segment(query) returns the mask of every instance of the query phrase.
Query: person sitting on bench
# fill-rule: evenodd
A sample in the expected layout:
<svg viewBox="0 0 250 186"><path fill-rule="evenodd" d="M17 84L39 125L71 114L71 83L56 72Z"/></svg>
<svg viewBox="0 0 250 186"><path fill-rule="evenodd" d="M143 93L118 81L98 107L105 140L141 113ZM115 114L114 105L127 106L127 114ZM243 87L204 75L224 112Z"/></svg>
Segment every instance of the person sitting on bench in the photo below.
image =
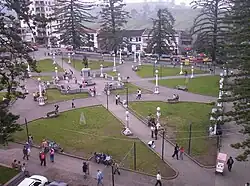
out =
<svg viewBox="0 0 250 186"><path fill-rule="evenodd" d="M173 100L179 100L179 96L177 94L173 94Z"/></svg>
<svg viewBox="0 0 250 186"><path fill-rule="evenodd" d="M155 148L155 145L153 140L152 140L148 142L148 146L151 148Z"/></svg>

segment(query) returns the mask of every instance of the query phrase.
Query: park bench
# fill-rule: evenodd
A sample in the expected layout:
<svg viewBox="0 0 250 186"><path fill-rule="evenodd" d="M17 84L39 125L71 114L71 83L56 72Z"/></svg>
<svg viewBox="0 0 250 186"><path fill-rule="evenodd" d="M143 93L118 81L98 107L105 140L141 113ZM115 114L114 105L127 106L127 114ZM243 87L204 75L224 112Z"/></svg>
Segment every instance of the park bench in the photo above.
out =
<svg viewBox="0 0 250 186"><path fill-rule="evenodd" d="M167 102L170 103L178 103L179 101L179 99L175 98L176 99L171 98L173 99L167 99Z"/></svg>
<svg viewBox="0 0 250 186"><path fill-rule="evenodd" d="M175 88L179 90L185 91L189 91L188 90L187 86L179 85L178 84Z"/></svg>
<svg viewBox="0 0 250 186"><path fill-rule="evenodd" d="M46 114L47 118L51 118L59 116L59 112L57 111L53 111L49 112Z"/></svg>
<svg viewBox="0 0 250 186"><path fill-rule="evenodd" d="M137 66L133 66L132 69L132 70L136 72L137 71L139 70L139 66L135 65Z"/></svg>

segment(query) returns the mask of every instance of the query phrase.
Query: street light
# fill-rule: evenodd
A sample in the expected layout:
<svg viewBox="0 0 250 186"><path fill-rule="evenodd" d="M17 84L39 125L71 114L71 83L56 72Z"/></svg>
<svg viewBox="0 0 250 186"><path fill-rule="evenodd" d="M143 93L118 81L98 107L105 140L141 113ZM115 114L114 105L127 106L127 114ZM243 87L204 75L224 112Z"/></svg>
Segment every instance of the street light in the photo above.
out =
<svg viewBox="0 0 250 186"><path fill-rule="evenodd" d="M54 66L56 64L55 57L55 52L53 51L52 55L53 61Z"/></svg>
<svg viewBox="0 0 250 186"><path fill-rule="evenodd" d="M159 111L161 111L160 107L157 107L156 110L157 121L157 125L155 126L159 126L160 124L160 120L161 112Z"/></svg>
<svg viewBox="0 0 250 186"><path fill-rule="evenodd" d="M55 79L58 81L59 80L58 75L58 69L59 68L55 67Z"/></svg>
<svg viewBox="0 0 250 186"><path fill-rule="evenodd" d="M183 63L181 61L180 69L180 73L178 74L182 75L183 73Z"/></svg>
<svg viewBox="0 0 250 186"><path fill-rule="evenodd" d="M100 67L100 77L103 78L104 77L103 70L103 64L101 64Z"/></svg>
<svg viewBox="0 0 250 186"><path fill-rule="evenodd" d="M30 66L31 65L27 64L27 72L29 77L31 77L31 73Z"/></svg>
<svg viewBox="0 0 250 186"><path fill-rule="evenodd" d="M126 121L126 128L129 128L129 111L128 110L124 113L126 114L126 119L125 117Z"/></svg>
<svg viewBox="0 0 250 186"><path fill-rule="evenodd" d="M155 70L155 89L154 93L157 94L159 94L159 90L158 81L158 70Z"/></svg>
<svg viewBox="0 0 250 186"><path fill-rule="evenodd" d="M114 53L113 60L113 72L116 72L116 60L115 55Z"/></svg>
<svg viewBox="0 0 250 186"><path fill-rule="evenodd" d="M141 62L141 52L139 52L138 55L138 65L141 66L142 65Z"/></svg>
<svg viewBox="0 0 250 186"><path fill-rule="evenodd" d="M194 78L194 66L192 66L191 69L191 77L189 78Z"/></svg>
<svg viewBox="0 0 250 186"><path fill-rule="evenodd" d="M119 64L122 64L122 50L120 48L119 53Z"/></svg>
<svg viewBox="0 0 250 186"><path fill-rule="evenodd" d="M38 84L39 91L39 95L38 100L39 106L41 106L45 105L44 96L43 98L42 91L41 78L38 78L39 86Z"/></svg>
<svg viewBox="0 0 250 186"><path fill-rule="evenodd" d="M134 51L134 63L136 63L136 51Z"/></svg>
<svg viewBox="0 0 250 186"><path fill-rule="evenodd" d="M71 56L69 52L68 54L68 62L70 65L71 61Z"/></svg>

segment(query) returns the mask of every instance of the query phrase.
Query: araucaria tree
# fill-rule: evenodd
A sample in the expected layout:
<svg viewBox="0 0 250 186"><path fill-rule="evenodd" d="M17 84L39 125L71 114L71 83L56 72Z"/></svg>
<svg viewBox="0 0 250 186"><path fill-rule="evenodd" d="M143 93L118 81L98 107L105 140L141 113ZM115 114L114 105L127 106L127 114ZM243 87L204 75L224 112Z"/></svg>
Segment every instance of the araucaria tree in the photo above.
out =
<svg viewBox="0 0 250 186"><path fill-rule="evenodd" d="M174 26L175 20L171 13L166 9L159 9L157 13L157 18L153 19L153 27L149 33L148 38L149 36L148 50L158 55L159 59L163 54L170 54L174 51L176 44L175 37L175 33Z"/></svg>
<svg viewBox="0 0 250 186"><path fill-rule="evenodd" d="M114 51L115 55L117 53L119 46L123 43L122 30L127 22L127 18L129 18L129 13L123 9L127 5L123 3L123 0L107 0L105 4L104 4L100 13L101 25L101 27L100 32L98 37L100 41L102 44L101 48L106 48L104 49Z"/></svg>
<svg viewBox="0 0 250 186"><path fill-rule="evenodd" d="M21 87L20 83L27 73L27 64L29 64L31 68L35 68L35 61L28 55L27 50L27 45L24 43L19 35L20 33L19 21L18 18L28 21L28 10L27 6L26 1L11 1L7 0L0 2L0 89L1 93L0 108L0 143L5 144L12 139L11 134L21 129L20 125L16 123L16 122L19 117L9 112L9 106L12 101L20 97L24 98L23 92L19 91ZM16 13L17 17L8 14L2 11L8 9Z"/></svg>
<svg viewBox="0 0 250 186"><path fill-rule="evenodd" d="M247 160L250 153L250 43L249 39L250 31L250 0L231 0L232 7L230 13L226 18L226 22L230 27L230 32L227 33L226 43L224 47L226 48L227 54L227 60L229 67L237 69L237 72L227 79L230 79L225 82L225 89L230 92L231 92L231 96L224 96L224 101L230 102L234 102L233 110L225 114L228 119L233 121L239 125L243 127L242 132L245 136L244 140L231 146L243 150L243 153L239 155L236 159L240 161L244 161Z"/></svg>
<svg viewBox="0 0 250 186"><path fill-rule="evenodd" d="M218 62L219 58L222 55L218 55L223 51L222 47L224 43L224 35L226 30L227 32L228 26L222 22L225 16L229 11L229 7L228 0L194 0L191 4L194 9L199 8L200 12L196 18L195 18L193 27L192 27L191 31L193 35L198 35L200 36L195 39L200 40L195 42L196 44L204 43L204 46L201 48L205 48L203 52L207 52L212 59L213 64L214 63Z"/></svg>
<svg viewBox="0 0 250 186"><path fill-rule="evenodd" d="M62 34L60 36L60 43L67 45L72 45L73 49L77 49L81 46L86 46L88 43L89 34L88 33L89 28L85 26L87 22L91 22L93 21L95 17L91 15L89 11L92 9L94 5L77 0L57 0L55 5L53 9L54 9L53 21L54 20L56 20L58 24L56 29L58 34Z"/></svg>

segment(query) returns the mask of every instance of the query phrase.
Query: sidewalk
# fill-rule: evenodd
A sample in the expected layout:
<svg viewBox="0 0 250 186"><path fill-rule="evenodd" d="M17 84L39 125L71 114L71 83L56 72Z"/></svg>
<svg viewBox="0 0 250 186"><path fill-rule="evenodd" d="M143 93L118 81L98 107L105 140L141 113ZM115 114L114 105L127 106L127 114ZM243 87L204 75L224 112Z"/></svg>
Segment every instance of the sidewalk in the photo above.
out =
<svg viewBox="0 0 250 186"><path fill-rule="evenodd" d="M186 157L185 156L183 161L177 160L176 160L171 157L173 152L174 148L171 144L166 141L165 142L164 160L168 162L175 170L179 171L179 176L175 179L183 181L186 184L194 186L196 185L211 186L211 180L215 180L215 175L209 170L203 169ZM129 117L129 127L130 129L134 134L136 136L142 141L147 144L150 139L151 141L151 135L150 137L151 132L149 128L143 123L134 116L135 115L130 114ZM126 123L125 116L125 111L126 111L123 107L119 105L115 105L115 103L114 98L110 98L109 107L109 111L111 112L119 119L124 123ZM159 140L155 141L156 145L155 152L159 154L160 156L161 152L162 140L158 139ZM99 99L105 107L106 107L106 103L105 100L103 100ZM203 178L201 179L194 179L193 176L194 175L198 178Z"/></svg>

